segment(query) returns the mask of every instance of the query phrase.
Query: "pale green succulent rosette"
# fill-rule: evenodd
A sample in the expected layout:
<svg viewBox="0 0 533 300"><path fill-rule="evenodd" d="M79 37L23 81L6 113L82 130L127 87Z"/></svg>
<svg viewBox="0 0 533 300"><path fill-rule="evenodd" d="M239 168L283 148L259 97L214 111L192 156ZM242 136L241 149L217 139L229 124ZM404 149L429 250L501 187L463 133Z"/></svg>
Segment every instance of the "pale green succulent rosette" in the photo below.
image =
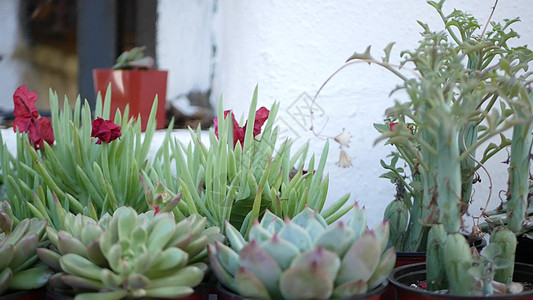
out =
<svg viewBox="0 0 533 300"><path fill-rule="evenodd" d="M67 213L64 218L64 230L57 231L51 227L46 228L53 247L38 249L39 257L52 268L58 271L49 281L51 287L56 290L74 292L76 300L91 299L112 299L154 297L159 298L173 298L186 296L193 293L193 287L200 284L208 267L203 261L206 256L206 245L213 239L221 240L218 227L205 228L206 219L195 216L191 216L177 223L172 213L160 212L155 215L153 211L139 214L131 207L119 207L112 216L106 213L98 222L86 216Z"/></svg>
<svg viewBox="0 0 533 300"><path fill-rule="evenodd" d="M389 236L389 224L385 221L371 230L367 229L365 210L356 205L351 218L345 223L341 221L328 225L323 217L315 210L306 207L292 219L282 219L267 211L260 222L256 221L250 229L248 241L230 224L226 222L226 232L230 247L218 242L213 245L208 245L211 267L223 286L243 296L264 299L318 299L341 298L365 293L382 284L395 265L396 254L394 248L386 249Z"/></svg>
<svg viewBox="0 0 533 300"><path fill-rule="evenodd" d="M53 272L45 265L40 261L36 253L36 248L46 243L45 236L46 220L40 220L36 218L26 219L21 220L18 225L13 228L12 214L10 206L7 201L0 202L0 295L10 292L15 291L36 289L44 286Z"/></svg>

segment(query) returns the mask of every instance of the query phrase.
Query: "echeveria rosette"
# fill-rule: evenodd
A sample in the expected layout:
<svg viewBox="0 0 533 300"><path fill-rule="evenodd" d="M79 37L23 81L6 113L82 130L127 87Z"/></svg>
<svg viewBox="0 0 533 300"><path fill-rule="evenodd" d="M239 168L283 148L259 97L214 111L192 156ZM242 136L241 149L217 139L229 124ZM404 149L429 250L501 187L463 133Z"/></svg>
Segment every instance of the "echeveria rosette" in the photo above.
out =
<svg viewBox="0 0 533 300"><path fill-rule="evenodd" d="M35 105L38 98L37 94L33 91L29 91L25 85L21 85L15 92L13 96L15 120L13 122L13 130L26 133L28 134L29 141L36 150L44 148L44 144L45 140L49 144L53 144L55 140L51 120L45 117L40 117Z"/></svg>
<svg viewBox="0 0 533 300"><path fill-rule="evenodd" d="M393 268L396 256L394 248L385 249L388 241L389 227L387 222L381 223L372 230L367 230L365 210L356 205L348 222L339 222L328 226L321 215L307 207L292 219L282 220L267 210L260 223L256 221L249 233L248 241L230 224L226 222L226 234L231 247L218 242L213 245L208 245L211 266L219 281L226 287L246 297L266 299L317 299L340 298L364 293L380 285Z"/></svg>
<svg viewBox="0 0 533 300"><path fill-rule="evenodd" d="M99 138L95 144L101 144L102 142L109 143L115 140L121 136L121 127L117 125L111 120L105 120L99 117L92 122L92 126L91 137Z"/></svg>
<svg viewBox="0 0 533 300"><path fill-rule="evenodd" d="M74 299L97 299L108 300L112 299L153 297L160 298L176 298L193 294L193 287L201 282L208 265L199 261L206 255L205 245L214 237L218 235L219 229L215 227L205 229L206 219L192 216L176 223L173 213L161 212L154 216L154 211L138 214L131 207L121 207L112 215L106 214L97 222L86 216L67 213L64 218L64 229L57 231L51 227L46 228L53 247L37 249L40 258L51 267L59 271L50 280L50 284L54 289L69 290L79 294Z"/></svg>

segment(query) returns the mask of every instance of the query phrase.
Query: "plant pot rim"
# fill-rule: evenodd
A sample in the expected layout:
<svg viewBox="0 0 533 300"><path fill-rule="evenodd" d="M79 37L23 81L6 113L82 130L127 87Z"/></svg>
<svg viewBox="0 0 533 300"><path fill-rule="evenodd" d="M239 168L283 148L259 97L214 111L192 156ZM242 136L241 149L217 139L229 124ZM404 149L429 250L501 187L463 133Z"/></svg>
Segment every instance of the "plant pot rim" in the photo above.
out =
<svg viewBox="0 0 533 300"><path fill-rule="evenodd" d="M361 300L377 296L383 294L387 288L390 280L386 279L381 282L379 286L376 287L372 290L360 295L356 295L348 297L342 298L329 298L327 299L340 300ZM219 293L221 293L225 296L231 299L254 300L257 298L250 298L234 293L224 286L219 282L217 282L216 287Z"/></svg>
<svg viewBox="0 0 533 300"><path fill-rule="evenodd" d="M390 284L394 286L396 289L400 289L427 297L433 298L452 299L468 299L472 300L479 299L519 299L525 297L533 297L533 290L524 292L517 294L512 294L494 295L489 297L485 296L465 296L445 294L440 294L426 290L411 287L397 280L401 276L409 274L416 274L425 276L426 270L426 263L416 263L395 268L388 277ZM523 263L515 262L515 273L517 269L516 267L523 267L521 268L529 267L533 270L533 265Z"/></svg>
<svg viewBox="0 0 533 300"><path fill-rule="evenodd" d="M168 73L168 70L164 69L121 69L103 68L96 68L92 70L94 71L103 72L103 71L107 72L112 71L118 71L125 72L123 71L130 72L164 72Z"/></svg>

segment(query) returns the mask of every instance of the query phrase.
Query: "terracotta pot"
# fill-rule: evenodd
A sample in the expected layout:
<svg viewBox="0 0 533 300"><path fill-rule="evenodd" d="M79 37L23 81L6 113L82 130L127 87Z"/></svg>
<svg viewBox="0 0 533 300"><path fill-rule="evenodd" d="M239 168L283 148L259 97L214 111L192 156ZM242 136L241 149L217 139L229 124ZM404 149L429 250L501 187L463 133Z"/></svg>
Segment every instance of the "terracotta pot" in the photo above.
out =
<svg viewBox="0 0 533 300"><path fill-rule="evenodd" d="M1 297L0 295L0 300L44 300L45 298L46 293L46 289L42 288L40 289L25 291L19 291L2 295Z"/></svg>
<svg viewBox="0 0 533 300"><path fill-rule="evenodd" d="M512 295L498 295L490 297L476 296L458 296L442 294L437 294L433 292L421 289L412 288L409 285L416 282L426 280L426 268L425 263L418 263L397 268L390 274L389 279L391 284L395 289L395 298L390 299L403 300L434 300L453 299L476 300L499 299L512 299L533 300L533 291L528 291L520 294ZM513 275L513 280L517 282L533 282L533 265L519 263L515 263L515 271Z"/></svg>
<svg viewBox="0 0 533 300"><path fill-rule="evenodd" d="M378 300L382 299L385 300L389 300L386 298L382 298L382 295L385 291L388 285L388 281L386 279L382 284L371 291L364 294L351 297L343 298L338 299L341 300ZM219 283L217 286L217 295L218 293L217 300L257 300L259 299L255 299L241 296L230 291L225 288Z"/></svg>
<svg viewBox="0 0 533 300"><path fill-rule="evenodd" d="M156 117L157 129L165 128L166 124L166 103L167 71L155 70L123 70L101 69L95 69L93 72L94 85L96 93L100 92L104 101L107 88L111 82L111 93L112 97L111 104L111 119L113 119L117 108L124 112L125 107L129 104L129 116L134 117L141 116L141 126L143 131L145 130L148 118L156 95L158 96L158 107Z"/></svg>

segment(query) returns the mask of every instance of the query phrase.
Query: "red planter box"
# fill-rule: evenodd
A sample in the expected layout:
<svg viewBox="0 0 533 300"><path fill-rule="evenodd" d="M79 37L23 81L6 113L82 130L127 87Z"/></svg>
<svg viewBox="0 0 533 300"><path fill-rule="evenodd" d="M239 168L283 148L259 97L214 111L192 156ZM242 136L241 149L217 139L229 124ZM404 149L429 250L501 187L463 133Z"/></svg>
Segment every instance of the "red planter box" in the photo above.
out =
<svg viewBox="0 0 533 300"><path fill-rule="evenodd" d="M140 115L141 119L141 125L143 132L146 128L147 122L156 94L158 97L158 105L156 117L156 129L163 129L166 125L166 101L167 71L153 70L123 70L101 69L96 69L92 71L96 95L99 91L105 100L105 94L109 84L111 83L111 119L118 108L123 113L125 108L129 103L129 117L136 117Z"/></svg>

